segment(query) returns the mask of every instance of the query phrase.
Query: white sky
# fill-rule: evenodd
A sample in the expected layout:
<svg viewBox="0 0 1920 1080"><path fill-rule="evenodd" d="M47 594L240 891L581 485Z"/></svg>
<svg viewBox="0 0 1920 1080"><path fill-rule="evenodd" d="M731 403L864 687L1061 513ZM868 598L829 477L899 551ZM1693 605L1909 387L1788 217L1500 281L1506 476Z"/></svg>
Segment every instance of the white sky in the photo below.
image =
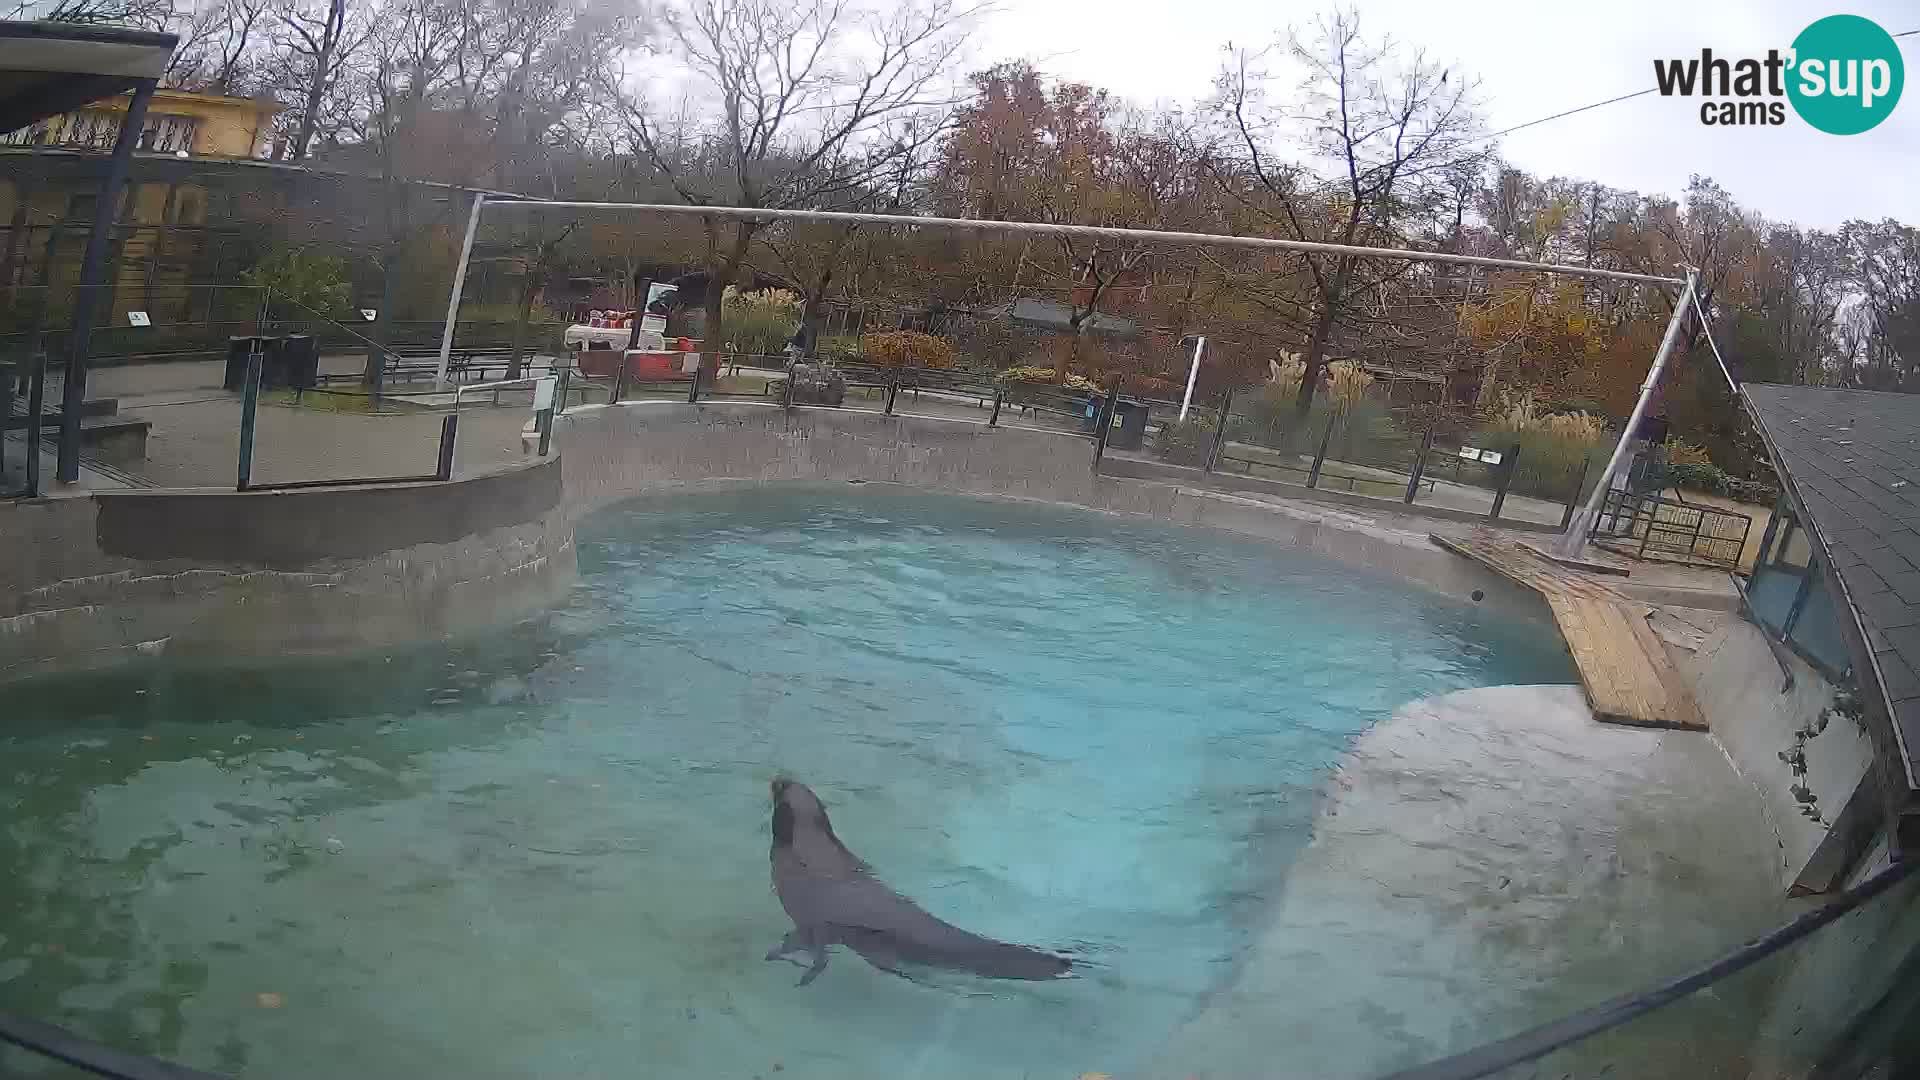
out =
<svg viewBox="0 0 1920 1080"><path fill-rule="evenodd" d="M1784 49L1809 22L1842 11L1872 18L1891 33L1920 28L1920 4L1912 0L1848 0L1841 5L1790 0L1360 0L1362 31L1371 39L1383 32L1479 78L1490 131L1654 85L1653 59L1697 55L1703 45L1727 57L1762 56L1769 47ZM1920 225L1920 42L1920 36L1902 39L1907 85L1893 116L1868 133L1847 137L1824 135L1791 115L1782 127L1716 128L1698 122L1699 99L1647 96L1540 125L1500 140L1505 158L1530 172L1595 180L1614 188L1678 196L1692 173L1711 175L1747 207L1775 219L1828 229L1849 218L1893 217ZM1194 102L1209 94L1227 42L1254 47L1270 43L1293 22L1305 26L1326 4L1260 0L999 0L998 9L972 41L975 65L1026 57L1049 75L1085 81L1140 104Z"/></svg>

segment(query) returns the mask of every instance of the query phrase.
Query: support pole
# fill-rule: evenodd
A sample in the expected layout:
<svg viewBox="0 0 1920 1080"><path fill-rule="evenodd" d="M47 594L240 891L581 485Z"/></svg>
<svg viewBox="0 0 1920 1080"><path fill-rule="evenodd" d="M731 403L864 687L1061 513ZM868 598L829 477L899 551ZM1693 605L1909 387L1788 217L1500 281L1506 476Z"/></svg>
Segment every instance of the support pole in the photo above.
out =
<svg viewBox="0 0 1920 1080"><path fill-rule="evenodd" d="M451 351L455 334L457 318L478 224L485 199L484 193L474 193L460 255L451 289L447 313L436 367L435 386L437 390L445 390Z"/></svg>
<svg viewBox="0 0 1920 1080"><path fill-rule="evenodd" d="M1329 418L1310 470L1307 487L1311 489L1317 487L1329 448L1333 430L1339 419L1339 414L1329 410Z"/></svg>
<svg viewBox="0 0 1920 1080"><path fill-rule="evenodd" d="M1694 301L1698 274L1697 269L1689 267L1684 285L1660 345L1641 389L1639 397L1613 452L1585 506L1575 514L1571 523L1556 544L1557 553L1566 557L1578 557L1584 549L1600 510L1602 502L1624 460L1628 446L1643 420L1678 337L1686 316Z"/></svg>
<svg viewBox="0 0 1920 1080"><path fill-rule="evenodd" d="M1509 448L1502 462L1502 473L1488 518L1489 521L1498 521L1501 512L1517 467L1517 460L1521 452L1521 444L1515 441Z"/></svg>
<svg viewBox="0 0 1920 1080"><path fill-rule="evenodd" d="M448 481L452 478L459 417L457 411L444 416L440 435L435 476L437 480Z"/></svg>
<svg viewBox="0 0 1920 1080"><path fill-rule="evenodd" d="M1216 467L1226 441L1226 435L1232 404L1232 390L1223 391L1218 421L1211 444L1203 465L1203 473L1211 473Z"/></svg>
<svg viewBox="0 0 1920 1080"><path fill-rule="evenodd" d="M1205 336L1199 336L1196 340L1189 371L1178 416L1178 421L1184 421L1187 417L1197 378L1197 374L1206 340Z"/></svg>
<svg viewBox="0 0 1920 1080"><path fill-rule="evenodd" d="M992 411L988 427L996 427L1003 403L1005 392L1004 386L997 386L993 402Z"/></svg>
<svg viewBox="0 0 1920 1080"><path fill-rule="evenodd" d="M251 484L251 470L253 462L258 395L261 381L263 360L261 352L262 339L256 335L251 341L246 374L243 384L242 409L240 420L236 486L236 491L247 491Z"/></svg>
<svg viewBox="0 0 1920 1080"><path fill-rule="evenodd" d="M56 475L60 483L76 483L79 476L80 424L85 399L87 362L90 349L90 335L104 287L106 255L115 225L132 153L141 135L157 81L147 80L136 85L127 114L123 120L95 204L95 218L84 252L78 291L73 310L66 371L63 384Z"/></svg>
<svg viewBox="0 0 1920 1080"><path fill-rule="evenodd" d="M1408 486L1405 493L1404 502L1409 505L1414 503L1423 477L1427 458L1431 452L1434 440L1434 431L1430 428L1424 435L1420 449L1411 469Z"/></svg>

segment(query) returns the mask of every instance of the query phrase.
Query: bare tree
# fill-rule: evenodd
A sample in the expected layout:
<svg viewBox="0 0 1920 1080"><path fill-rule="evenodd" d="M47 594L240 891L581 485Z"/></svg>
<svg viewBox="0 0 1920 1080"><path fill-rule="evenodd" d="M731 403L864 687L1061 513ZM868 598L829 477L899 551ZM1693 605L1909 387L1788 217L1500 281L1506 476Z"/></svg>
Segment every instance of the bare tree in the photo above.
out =
<svg viewBox="0 0 1920 1080"><path fill-rule="evenodd" d="M274 157L299 162L306 158L326 107L332 102L343 73L358 47L366 40L366 21L358 18L345 0L275 0L274 13L278 27L275 36L276 64L295 99L294 111L298 121L290 137L277 141Z"/></svg>
<svg viewBox="0 0 1920 1080"><path fill-rule="evenodd" d="M1311 37L1291 34L1287 53L1307 70L1301 105L1271 103L1266 91L1265 53L1238 51L1220 78L1216 105L1228 128L1230 149L1218 159L1223 191L1247 204L1270 229L1292 239L1366 246L1393 246L1404 242L1411 222L1447 203L1445 177L1472 155L1478 123L1473 100L1474 86L1417 51L1402 62L1390 40L1372 46L1361 37L1358 16L1346 10L1320 18ZM1328 341L1355 301L1406 270L1407 263L1338 255L1303 259L1312 283L1304 374L1295 407L1303 414L1310 406L1327 360ZM1277 158L1282 141L1304 150L1312 165L1285 164Z"/></svg>
<svg viewBox="0 0 1920 1080"><path fill-rule="evenodd" d="M5 18L16 20L41 20L86 25L123 26L155 30L165 29L176 19L176 13L172 0L20 0L5 10Z"/></svg>
<svg viewBox="0 0 1920 1080"><path fill-rule="evenodd" d="M205 92L229 95L245 93L252 88L268 0L212 0L185 14L178 31L180 39L162 81L168 85Z"/></svg>
<svg viewBox="0 0 1920 1080"><path fill-rule="evenodd" d="M964 35L977 10L949 0L907 0L889 11L863 11L839 0L689 0L663 17L672 49L712 98L718 120L686 130L614 78L620 118L631 146L665 177L678 198L687 204L779 208L810 207L860 189L936 140L941 129L926 114L945 111L955 100L949 83ZM735 280L761 224L746 219L726 225L709 219L705 313L710 352L721 346L722 291Z"/></svg>

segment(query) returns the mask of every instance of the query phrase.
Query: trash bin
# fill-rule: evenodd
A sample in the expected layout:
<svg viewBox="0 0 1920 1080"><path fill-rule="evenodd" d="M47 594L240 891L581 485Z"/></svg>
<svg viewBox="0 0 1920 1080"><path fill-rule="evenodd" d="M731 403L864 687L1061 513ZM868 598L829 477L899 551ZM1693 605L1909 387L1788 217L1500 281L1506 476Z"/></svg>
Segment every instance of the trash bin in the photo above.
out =
<svg viewBox="0 0 1920 1080"><path fill-rule="evenodd" d="M243 388L250 355L257 339L251 336L237 336L229 338L223 381L223 389L237 391Z"/></svg>
<svg viewBox="0 0 1920 1080"><path fill-rule="evenodd" d="M1109 432L1107 443L1109 448L1124 450L1139 450L1143 447L1148 417L1148 406L1140 402L1122 399L1117 402L1115 412L1115 429Z"/></svg>
<svg viewBox="0 0 1920 1080"><path fill-rule="evenodd" d="M288 386L299 389L311 389L317 381L318 352L317 341L312 335L294 334L286 337L280 348L280 367Z"/></svg>

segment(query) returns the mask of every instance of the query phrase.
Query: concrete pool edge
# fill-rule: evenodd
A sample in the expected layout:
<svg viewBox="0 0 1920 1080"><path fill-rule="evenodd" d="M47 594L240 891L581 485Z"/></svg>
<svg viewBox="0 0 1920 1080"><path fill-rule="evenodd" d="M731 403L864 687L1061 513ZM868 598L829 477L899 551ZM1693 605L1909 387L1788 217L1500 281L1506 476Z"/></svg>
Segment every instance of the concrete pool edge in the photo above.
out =
<svg viewBox="0 0 1920 1080"><path fill-rule="evenodd" d="M875 483L948 494L1031 502L1216 529L1288 548L1311 551L1349 566L1384 573L1463 603L1481 602L1514 617L1549 622L1546 606L1530 591L1431 545L1425 535L1436 527L1461 528L1461 524L1412 514L1383 514L1307 501L1270 499L1208 490L1168 481L1094 474L1089 441L1055 431L918 416L800 407L789 412L767 404L647 402L573 409L560 420L555 436L565 453L565 501L572 519L632 496L786 483Z"/></svg>
<svg viewBox="0 0 1920 1080"><path fill-rule="evenodd" d="M0 682L110 668L162 655L215 663L299 656L328 656L420 643L512 621L556 603L576 577L571 522L561 505L560 463L550 458L447 483L253 492L163 489L89 493L22 501L0 508L0 547L26 553L0 571Z"/></svg>
<svg viewBox="0 0 1920 1080"><path fill-rule="evenodd" d="M107 668L162 654L211 660L342 654L486 630L551 607L574 579L572 528L588 512L633 496L774 483L864 481L957 495L1026 501L1217 529L1388 574L1467 604L1478 590L1483 602L1516 619L1546 620L1545 607L1531 594L1426 542L1432 519L1371 514L1313 502L1272 499L1092 473L1087 440L1059 432L921 417L733 402L649 403L579 407L559 419L555 438L562 453L441 483L243 493L208 489L158 489L61 495L0 505L0 546L26 555L0 568L0 681Z"/></svg>

